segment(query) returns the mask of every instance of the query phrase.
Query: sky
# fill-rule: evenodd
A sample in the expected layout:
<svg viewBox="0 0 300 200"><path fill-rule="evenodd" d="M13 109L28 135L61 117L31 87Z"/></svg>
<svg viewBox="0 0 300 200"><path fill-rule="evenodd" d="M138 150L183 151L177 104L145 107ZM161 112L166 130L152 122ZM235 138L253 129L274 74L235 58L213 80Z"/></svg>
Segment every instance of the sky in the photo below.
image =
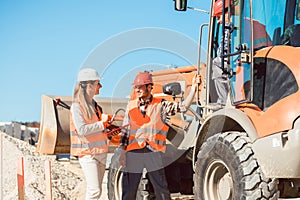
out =
<svg viewBox="0 0 300 200"><path fill-rule="evenodd" d="M115 97L120 98L128 96L135 75L138 71L164 69L168 67L176 67L197 64L197 44L199 36L199 28L201 24L208 23L209 18L207 14L190 10L183 12L174 11L174 0L132 0L128 1L120 0L112 0L108 1L100 0L0 0L0 89L1 93L0 104L0 122L19 121L25 122L40 121L41 115L41 95L71 96L78 71L83 67L93 67L100 73L102 86L99 97ZM188 6L208 10L210 2L206 0L188 0Z"/></svg>

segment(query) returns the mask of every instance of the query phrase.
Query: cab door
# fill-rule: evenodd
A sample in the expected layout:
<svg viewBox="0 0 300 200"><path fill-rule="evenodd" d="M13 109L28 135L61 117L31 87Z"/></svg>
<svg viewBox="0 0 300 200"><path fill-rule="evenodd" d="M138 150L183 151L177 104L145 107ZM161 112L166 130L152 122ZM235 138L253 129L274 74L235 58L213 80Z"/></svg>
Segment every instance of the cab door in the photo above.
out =
<svg viewBox="0 0 300 200"><path fill-rule="evenodd" d="M231 50L228 56L230 61L229 77L231 97L232 99L233 105L235 105L246 102L250 102L252 98L252 69L251 71L252 53L253 46L252 39L252 33L250 13L250 0L245 0L243 1L233 1L233 3L230 10L231 14L230 35L230 48Z"/></svg>

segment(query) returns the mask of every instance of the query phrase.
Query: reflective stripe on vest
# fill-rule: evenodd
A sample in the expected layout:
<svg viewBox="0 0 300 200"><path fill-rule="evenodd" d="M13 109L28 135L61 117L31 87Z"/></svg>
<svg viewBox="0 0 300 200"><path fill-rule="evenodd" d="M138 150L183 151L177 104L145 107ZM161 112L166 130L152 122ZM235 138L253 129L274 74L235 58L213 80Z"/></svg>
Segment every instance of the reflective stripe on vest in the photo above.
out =
<svg viewBox="0 0 300 200"><path fill-rule="evenodd" d="M162 121L161 117L162 105L161 103L162 99L158 98L153 98L152 102L147 106L146 112L146 116L144 118L138 107L138 101L136 100L130 101L128 105L129 110L130 126L128 146L127 146L126 150L129 151L136 149L140 149L145 147L148 143L152 148L153 150L158 151L165 152L166 146L166 139L168 130L168 126Z"/></svg>
<svg viewBox="0 0 300 200"><path fill-rule="evenodd" d="M107 140L107 135L101 132L98 132L94 134L90 134L86 136L82 136L78 134L73 122L72 114L71 113L70 120L70 132L71 146L70 153L71 155L80 156L87 155L104 153L108 151ZM99 120L96 114L93 114L92 119L84 119L86 124L90 124L99 121ZM101 112L99 108L97 108L100 115L101 117Z"/></svg>

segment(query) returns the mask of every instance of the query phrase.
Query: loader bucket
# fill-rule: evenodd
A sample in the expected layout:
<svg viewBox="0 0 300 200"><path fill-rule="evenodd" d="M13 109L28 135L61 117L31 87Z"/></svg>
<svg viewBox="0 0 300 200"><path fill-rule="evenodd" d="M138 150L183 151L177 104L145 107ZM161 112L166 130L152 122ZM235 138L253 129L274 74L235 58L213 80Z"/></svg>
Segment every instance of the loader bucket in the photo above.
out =
<svg viewBox="0 0 300 200"><path fill-rule="evenodd" d="M41 121L40 126L40 130L38 142L37 147L37 153L44 154L69 154L70 152L70 108L72 101L72 96L52 96L42 95ZM125 110L128 101L129 100L125 99L99 98L95 99L103 109L104 113L109 114L114 114L114 111L120 108L124 108ZM118 122L120 123L116 125L119 125L123 122Z"/></svg>
<svg viewBox="0 0 300 200"><path fill-rule="evenodd" d="M59 106L56 101L56 99L62 100L66 105L70 106L71 102L71 97L64 97L66 98L42 95L42 104L41 117L40 130L38 142L37 147L37 152L43 154L66 154L70 152L70 136L69 129L70 131L69 112L70 112L67 106L65 107Z"/></svg>

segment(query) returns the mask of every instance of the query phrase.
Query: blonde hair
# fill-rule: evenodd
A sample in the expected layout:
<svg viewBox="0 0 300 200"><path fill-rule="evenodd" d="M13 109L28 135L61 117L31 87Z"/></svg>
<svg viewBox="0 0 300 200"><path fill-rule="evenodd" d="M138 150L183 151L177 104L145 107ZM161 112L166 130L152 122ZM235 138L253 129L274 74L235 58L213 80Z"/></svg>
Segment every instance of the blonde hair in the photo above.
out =
<svg viewBox="0 0 300 200"><path fill-rule="evenodd" d="M87 93L87 84L91 84L95 82L96 81L81 81L83 82L76 83L75 88L74 86L73 101L75 103L77 103L82 107L84 116L88 118L89 119L91 119L93 114L95 114L95 110L94 99L91 103L89 100L89 97Z"/></svg>

